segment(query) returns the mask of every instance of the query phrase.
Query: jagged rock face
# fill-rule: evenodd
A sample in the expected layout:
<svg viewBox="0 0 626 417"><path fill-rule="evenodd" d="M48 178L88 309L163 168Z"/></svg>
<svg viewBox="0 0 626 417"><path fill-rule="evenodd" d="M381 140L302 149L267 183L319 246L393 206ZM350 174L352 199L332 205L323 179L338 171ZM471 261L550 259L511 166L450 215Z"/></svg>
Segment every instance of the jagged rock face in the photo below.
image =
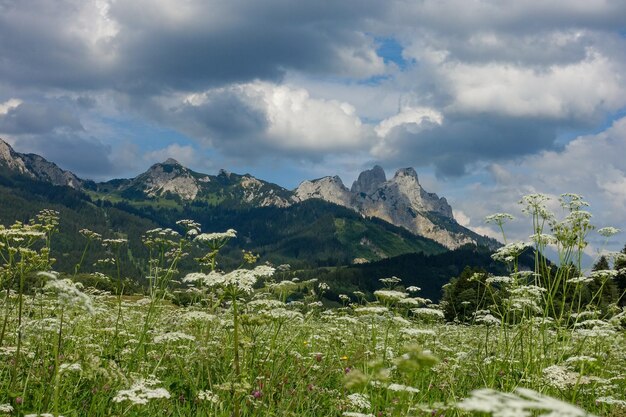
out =
<svg viewBox="0 0 626 417"><path fill-rule="evenodd" d="M72 173L61 169L55 164L48 161L39 155L31 154L22 154L14 151L7 143L0 139L0 163L6 165L9 169L38 180L49 182L58 186L68 186L77 189L81 189L82 185L82 181Z"/></svg>
<svg viewBox="0 0 626 417"><path fill-rule="evenodd" d="M34 173L36 178L41 180L50 182L55 185L62 186L68 186L79 190L82 186L82 181L75 175L71 172L60 169L56 164L49 162L39 155L31 154L27 154L22 156L26 164L30 171Z"/></svg>
<svg viewBox="0 0 626 417"><path fill-rule="evenodd" d="M367 194L361 193L353 196L352 205L361 213L367 216L378 217L391 223L405 228L416 234L430 238L450 248L455 248L467 243L476 243L470 237L454 233L436 225L425 214L429 212L437 214L453 220L452 209L444 198L439 198L436 194L426 192L420 185L417 174L413 168L399 169L392 179L379 185L378 188Z"/></svg>
<svg viewBox="0 0 626 417"><path fill-rule="evenodd" d="M299 201L302 201L313 198L318 198L336 204L347 207L351 207L351 194L337 175L332 177L325 177L315 180L302 182L295 191L295 195Z"/></svg>
<svg viewBox="0 0 626 417"><path fill-rule="evenodd" d="M294 202L277 195L273 189L267 191L263 190L265 183L252 176L246 175L240 180L240 185L243 189L243 200L248 203L254 203L261 207L275 206L276 207L289 207Z"/></svg>
<svg viewBox="0 0 626 417"><path fill-rule="evenodd" d="M168 192L177 195L186 200L194 200L200 189L199 181L187 169L182 166L175 160L170 158L161 164L156 164L143 174L135 178L134 182L139 182L147 195L152 196L162 195Z"/></svg>
<svg viewBox="0 0 626 417"><path fill-rule="evenodd" d="M386 178L384 170L380 166L376 165L372 169L361 172L357 180L353 184L350 191L354 194L363 194L368 195L378 189L382 184L386 182Z"/></svg>
<svg viewBox="0 0 626 417"><path fill-rule="evenodd" d="M20 154L14 151L10 145L1 139L0 140L0 164L4 165L11 170L27 175L32 176L32 172L31 174L26 167L24 162L22 159Z"/></svg>
<svg viewBox="0 0 626 417"><path fill-rule="evenodd" d="M383 169L376 165L373 169L362 172L352 186L349 192L338 177L327 177L317 180L303 182L295 191L296 196L302 201L310 198L318 198L350 208L366 216L376 217L398 226L403 227L416 234L430 238L450 248L455 248L467 243L475 243L475 239L461 233L455 233L439 226L429 219L429 212L453 221L452 209L445 198L439 198L436 194L426 192L420 185L417 174L413 168L406 168L398 170L392 179L387 180Z"/></svg>

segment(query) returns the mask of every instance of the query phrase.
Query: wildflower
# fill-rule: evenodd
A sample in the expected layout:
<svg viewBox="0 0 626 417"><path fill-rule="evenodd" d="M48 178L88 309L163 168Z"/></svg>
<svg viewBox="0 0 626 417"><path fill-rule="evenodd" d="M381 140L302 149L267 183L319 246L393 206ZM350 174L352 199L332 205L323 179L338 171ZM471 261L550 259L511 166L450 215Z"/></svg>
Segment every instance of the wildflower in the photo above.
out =
<svg viewBox="0 0 626 417"><path fill-rule="evenodd" d="M587 382L589 378L583 377L578 373L567 370L565 367L557 365L553 365L542 370L546 384L558 389L566 389L573 386Z"/></svg>
<svg viewBox="0 0 626 417"><path fill-rule="evenodd" d="M500 225L504 224L506 221L516 219L511 215L507 213L494 213L496 214L489 215L485 217L485 223L494 223Z"/></svg>
<svg viewBox="0 0 626 417"><path fill-rule="evenodd" d="M378 280L384 284L389 285L391 285L401 282L401 279L395 276L394 276L387 278L382 278Z"/></svg>
<svg viewBox="0 0 626 417"><path fill-rule="evenodd" d="M530 236L529 235L529 239L538 245L542 246L556 244L557 240L555 236L548 234L540 233L536 233Z"/></svg>
<svg viewBox="0 0 626 417"><path fill-rule="evenodd" d="M441 310L430 308L423 307L425 308L421 308L411 309L411 312L418 316L426 317L439 318L443 319L444 318L444 314Z"/></svg>
<svg viewBox="0 0 626 417"><path fill-rule="evenodd" d="M5 413L11 413L15 410L14 409L11 405L7 403L8 404L0 404L0 412Z"/></svg>
<svg viewBox="0 0 626 417"><path fill-rule="evenodd" d="M180 332L167 332L159 335L154 338L154 343L158 344L165 343L184 341L194 341L196 337Z"/></svg>
<svg viewBox="0 0 626 417"><path fill-rule="evenodd" d="M626 400L623 400L617 399L611 396L606 396L604 397L600 397L595 399L596 403L601 403L613 405L617 405L626 408Z"/></svg>
<svg viewBox="0 0 626 417"><path fill-rule="evenodd" d="M205 391L199 391L197 395L198 400L202 401L206 401L214 404L218 404L220 401L218 396L212 392L208 390L203 390Z"/></svg>
<svg viewBox="0 0 626 417"><path fill-rule="evenodd" d="M416 286L410 286L406 288L407 293L408 292L417 292L421 291L421 288Z"/></svg>
<svg viewBox="0 0 626 417"><path fill-rule="evenodd" d="M546 412L537 415L547 417L593 417L578 407L541 394L529 389L517 388L514 393L504 393L491 389L482 389L473 391L471 397L465 399L456 406L462 410L471 411L475 411L493 414L494 417L528 416L536 415L532 410L538 410Z"/></svg>
<svg viewBox="0 0 626 417"><path fill-rule="evenodd" d="M87 239L92 240L101 240L102 238L102 236L100 234L84 228L84 229L79 230L79 233L86 237Z"/></svg>
<svg viewBox="0 0 626 417"><path fill-rule="evenodd" d="M400 328L400 333L410 337L422 336L423 335L436 335L435 331L430 329L426 329L406 328L402 328L401 330Z"/></svg>
<svg viewBox="0 0 626 417"><path fill-rule="evenodd" d="M225 232L219 233L205 233L197 235L194 239L194 241L204 243L223 242L231 238L235 238L237 232L233 229L229 229Z"/></svg>
<svg viewBox="0 0 626 417"><path fill-rule="evenodd" d="M510 284L514 281L511 277L507 276L492 276L488 278L485 280L486 284L497 284L495 283L504 284Z"/></svg>
<svg viewBox="0 0 626 417"><path fill-rule="evenodd" d="M399 291L389 290L378 290L374 292L374 295L378 298L382 300L391 301L398 301L407 297L407 294Z"/></svg>
<svg viewBox="0 0 626 417"><path fill-rule="evenodd" d="M371 408L371 404L369 400L369 397L365 394L354 393L349 395L348 394L347 398L351 406L358 409L367 409Z"/></svg>
<svg viewBox="0 0 626 417"><path fill-rule="evenodd" d="M170 394L165 388L154 388L155 385L161 382L153 377L148 379L141 379L133 384L129 390L119 390L113 400L115 402L120 402L129 401L133 404L147 404L151 399L166 398L170 398Z"/></svg>
<svg viewBox="0 0 626 417"><path fill-rule="evenodd" d="M523 242L513 242L506 245L496 250L496 251L491 257L495 260L505 262L513 262L528 246L527 242Z"/></svg>
<svg viewBox="0 0 626 417"><path fill-rule="evenodd" d="M121 238L117 238L113 239L103 239L102 241L102 245L106 247L116 247L127 243L128 241L127 239Z"/></svg>
<svg viewBox="0 0 626 417"><path fill-rule="evenodd" d="M59 366L59 371L60 373L69 372L81 372L82 368L80 364L78 363L64 363Z"/></svg>
<svg viewBox="0 0 626 417"><path fill-rule="evenodd" d="M607 237L607 238L612 236L621 232L621 230L613 227L605 227L597 230L598 233L602 236Z"/></svg>
<svg viewBox="0 0 626 417"><path fill-rule="evenodd" d="M391 383L393 384L389 384L386 388L391 391L400 392L420 393L419 392L421 391L418 389L413 387L395 383Z"/></svg>
<svg viewBox="0 0 626 417"><path fill-rule="evenodd" d="M347 412L347 411L342 413L342 416L349 417L374 417L374 415L372 414L366 414L358 412Z"/></svg>
<svg viewBox="0 0 626 417"><path fill-rule="evenodd" d="M569 283L575 284L584 283L588 283L593 281L593 278L590 277L581 276L577 277L570 278L566 281Z"/></svg>
<svg viewBox="0 0 626 417"><path fill-rule="evenodd" d="M80 290L82 288L82 284L73 282L69 279L57 279L56 274L40 272L39 275L44 275L52 279L45 284L44 291L56 294L57 296L58 305L63 308L81 308L92 314L94 311L91 298Z"/></svg>

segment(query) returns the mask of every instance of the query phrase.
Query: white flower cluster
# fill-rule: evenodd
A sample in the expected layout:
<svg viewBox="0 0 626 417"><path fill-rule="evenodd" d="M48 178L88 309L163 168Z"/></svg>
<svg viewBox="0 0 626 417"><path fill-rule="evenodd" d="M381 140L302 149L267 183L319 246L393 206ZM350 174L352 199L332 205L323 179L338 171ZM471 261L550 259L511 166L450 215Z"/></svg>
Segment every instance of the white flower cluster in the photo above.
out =
<svg viewBox="0 0 626 417"><path fill-rule="evenodd" d="M462 401L457 405L460 409L468 411L474 411L491 414L495 417L510 417L514 416L523 417L537 416L542 417L594 417L585 411L575 406L541 394L529 389L517 388L514 393L505 393L490 389L482 389L473 391L471 397ZM535 412L540 410L542 413Z"/></svg>
<svg viewBox="0 0 626 417"><path fill-rule="evenodd" d="M236 234L237 232L233 229L229 229L225 232L208 233L204 233L197 235L194 239L194 241L205 243L222 242L227 240L231 238L236 238Z"/></svg>
<svg viewBox="0 0 626 417"><path fill-rule="evenodd" d="M230 287L246 293L252 293L254 285L259 277L268 277L272 276L275 270L272 266L261 265L251 270L243 269L238 269L225 274L219 272L213 271L208 274L198 273L189 273L183 280L183 282L200 282L209 287Z"/></svg>
<svg viewBox="0 0 626 417"><path fill-rule="evenodd" d="M205 391L198 391L197 396L198 400L203 401L209 402L215 404L219 404L220 400L218 396L212 392L208 390L203 390Z"/></svg>
<svg viewBox="0 0 626 417"><path fill-rule="evenodd" d="M92 314L94 310L91 298L86 294L81 291L82 287L81 283L75 283L69 279L57 279L55 274L47 273L41 273L38 274L53 278L47 282L44 287L44 291L55 294L57 296L58 304L63 308L81 308Z"/></svg>
<svg viewBox="0 0 626 417"><path fill-rule="evenodd" d="M521 242L513 242L506 245L496 250L496 251L491 257L495 260L505 262L513 262L529 245L525 242L519 241Z"/></svg>
<svg viewBox="0 0 626 417"><path fill-rule="evenodd" d="M136 382L127 390L119 390L113 400L114 402L118 402L130 401L132 404L143 405L147 404L151 399L170 398L170 393L164 388L154 388L155 385L161 382L153 377L148 379L141 379Z"/></svg>
<svg viewBox="0 0 626 417"><path fill-rule="evenodd" d="M182 332L169 332L158 335L154 337L154 343L159 344L174 342L185 341L194 341L195 337Z"/></svg>
<svg viewBox="0 0 626 417"><path fill-rule="evenodd" d="M403 292L392 290L378 290L374 292L374 294L378 299L386 301L398 301L403 299L407 297L407 294Z"/></svg>
<svg viewBox="0 0 626 417"><path fill-rule="evenodd" d="M542 372L546 383L551 386L558 389L566 389L586 382L587 378L583 377L579 374L571 371L564 367L559 365L552 365L552 366L545 368Z"/></svg>
<svg viewBox="0 0 626 417"><path fill-rule="evenodd" d="M351 406L358 409L367 409L371 408L371 404L367 395L358 393L355 393L348 395L347 398Z"/></svg>

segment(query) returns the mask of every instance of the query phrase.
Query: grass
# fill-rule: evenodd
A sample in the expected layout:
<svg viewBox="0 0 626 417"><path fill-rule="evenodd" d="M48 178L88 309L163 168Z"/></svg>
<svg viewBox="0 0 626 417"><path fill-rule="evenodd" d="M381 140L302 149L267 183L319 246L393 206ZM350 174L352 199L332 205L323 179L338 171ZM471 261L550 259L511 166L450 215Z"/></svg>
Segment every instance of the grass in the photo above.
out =
<svg viewBox="0 0 626 417"><path fill-rule="evenodd" d="M280 282L272 281L273 268L262 265L250 270L257 257L246 252L240 269L228 273L217 270L215 258L234 232L207 234L192 240L200 226L190 221L180 224L192 233L181 236L172 231L156 229L147 233L145 241L152 253L148 278L150 285L145 294L124 294L123 273L108 278L118 285L116 295L96 290L48 272L39 275L42 284L27 289L32 274L51 269L48 246L59 220L48 211L29 224L0 229L3 298L0 304L2 323L0 345L0 415L107 416L466 416L478 411L496 416L518 415L583 416L588 414L626 416L626 310L615 305L604 311L593 305L594 297L586 304L560 302L561 292L574 300L584 284L570 284L564 272L540 269L544 274L524 282L516 269L515 245L504 247L495 257L510 258L511 277L491 289L503 303L475 313L470 323L444 323L441 308L420 297L417 288L406 288L395 278L382 279L385 288L376 292L376 300L365 300L326 310L320 301L331 283L298 280L295 276ZM207 251L196 272L179 278L176 267L190 245L201 242ZM108 241L116 265L125 241ZM188 305L175 305L176 291L185 291ZM569 247L562 246L566 267L573 258ZM572 229L580 240L584 237L580 221ZM298 301L288 302L291 292L305 295ZM568 244L581 246L579 240L569 238ZM564 223L554 229L564 236ZM98 239L97 233L88 235L91 243Z"/></svg>

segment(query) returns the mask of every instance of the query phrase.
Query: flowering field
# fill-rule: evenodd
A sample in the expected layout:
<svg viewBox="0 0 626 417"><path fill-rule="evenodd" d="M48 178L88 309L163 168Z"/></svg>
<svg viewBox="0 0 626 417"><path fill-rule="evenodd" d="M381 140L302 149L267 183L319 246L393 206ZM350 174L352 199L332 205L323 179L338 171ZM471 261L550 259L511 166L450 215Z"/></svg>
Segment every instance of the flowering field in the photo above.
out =
<svg viewBox="0 0 626 417"><path fill-rule="evenodd" d="M516 270L516 258L525 246L515 243L503 246L494 256L512 265L510 277L476 277L495 303L471 314L471 321L445 323L443 308L419 296L419 287L405 288L397 277L380 279L383 288L375 293L376 300L367 300L360 294L345 296L343 308L324 308L323 295L332 283L293 278L276 282L274 267L256 264L256 256L245 252L241 267L231 272L219 271L216 262L220 250L237 232L201 234L199 225L191 221L180 221L181 234L165 228L149 231L143 240L151 250L149 285L144 294L125 294L121 275L105 277L118 287L114 293L87 287L52 272L48 245L58 223L54 212L44 212L31 223L0 229L3 291L0 342L0 415L127 416L447 416L459 415L544 416L626 415L626 311L616 304L601 306L602 293L615 271L596 271L595 276L572 275L569 267L543 268L544 259L538 257L536 272ZM575 198L569 198L569 217L553 225L554 237L535 227L534 244L538 251L553 243L561 256L561 265L571 265L590 225ZM207 255L198 259L198 271L179 277L176 266L191 244L205 247ZM539 196L526 200L533 220L547 218ZM114 265L124 239L107 239ZM185 291L189 301L183 306L170 302L175 289ZM82 232L91 244L101 238L88 230ZM501 225L509 218L501 214L490 219ZM305 296L293 302L289 296L296 291ZM595 287L590 299L579 294ZM600 287L588 286L600 279Z"/></svg>

